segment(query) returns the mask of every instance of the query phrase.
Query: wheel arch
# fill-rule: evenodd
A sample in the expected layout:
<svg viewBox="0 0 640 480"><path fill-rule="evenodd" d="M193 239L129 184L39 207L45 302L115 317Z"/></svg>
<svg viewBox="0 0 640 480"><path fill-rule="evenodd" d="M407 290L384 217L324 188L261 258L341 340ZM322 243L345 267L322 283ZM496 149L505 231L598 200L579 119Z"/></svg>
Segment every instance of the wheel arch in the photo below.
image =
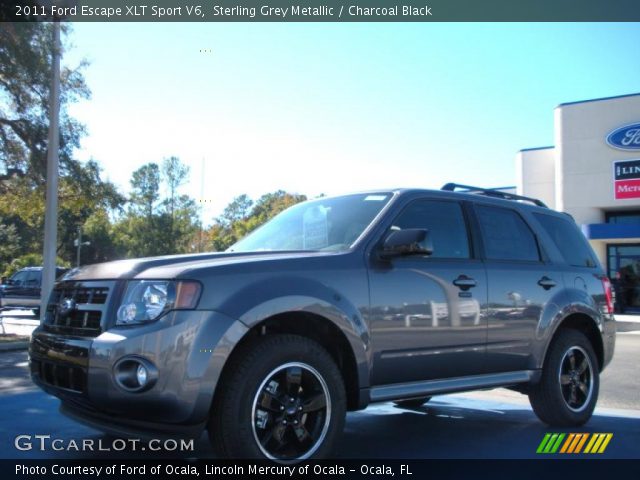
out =
<svg viewBox="0 0 640 480"><path fill-rule="evenodd" d="M364 351L364 345L358 359L356 352L344 331L330 319L317 313L305 311L287 311L274 314L253 325L233 348L223 368L214 392L212 405L216 404L216 398L223 391L218 387L224 383L229 373L234 355L241 355L244 349L251 348L251 344L258 341L266 335L285 334L293 334L313 340L327 350L342 373L347 397L347 410L354 410L360 409L366 406L362 403L365 396L361 394L362 383L368 384L368 376L363 379Z"/></svg>
<svg viewBox="0 0 640 480"><path fill-rule="evenodd" d="M564 330L575 330L585 334L592 346L598 362L598 370L602 371L604 367L604 343L602 338L602 334L595 319L590 315L584 312L580 311L571 313L566 316L557 324L546 343L542 359L544 363L548 355L550 346L559 333Z"/></svg>

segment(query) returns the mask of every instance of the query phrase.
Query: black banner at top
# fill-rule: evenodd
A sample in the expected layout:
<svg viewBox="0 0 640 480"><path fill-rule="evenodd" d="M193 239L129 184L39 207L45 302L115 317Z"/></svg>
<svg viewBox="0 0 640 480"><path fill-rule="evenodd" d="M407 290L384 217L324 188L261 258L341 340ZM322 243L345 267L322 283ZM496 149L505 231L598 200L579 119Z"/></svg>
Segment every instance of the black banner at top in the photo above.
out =
<svg viewBox="0 0 640 480"><path fill-rule="evenodd" d="M526 22L565 22L606 21L623 22L640 21L640 11L637 0L1 0L0 5L0 21L20 22L25 21L50 21L54 19L77 22L301 22Z"/></svg>

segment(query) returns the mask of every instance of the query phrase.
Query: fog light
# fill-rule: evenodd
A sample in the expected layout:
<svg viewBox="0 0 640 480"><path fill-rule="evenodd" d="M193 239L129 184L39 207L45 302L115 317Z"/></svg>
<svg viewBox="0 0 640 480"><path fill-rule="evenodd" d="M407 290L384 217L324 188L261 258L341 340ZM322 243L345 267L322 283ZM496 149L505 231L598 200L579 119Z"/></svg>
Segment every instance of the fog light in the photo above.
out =
<svg viewBox="0 0 640 480"><path fill-rule="evenodd" d="M158 371L152 362L144 358L135 356L128 356L119 360L113 367L113 376L116 384L123 389L129 392L141 392L150 389L156 383L158 376Z"/></svg>
<svg viewBox="0 0 640 480"><path fill-rule="evenodd" d="M140 364L137 369L136 375L138 384L141 388L145 386L147 382L148 374L146 367L144 365Z"/></svg>

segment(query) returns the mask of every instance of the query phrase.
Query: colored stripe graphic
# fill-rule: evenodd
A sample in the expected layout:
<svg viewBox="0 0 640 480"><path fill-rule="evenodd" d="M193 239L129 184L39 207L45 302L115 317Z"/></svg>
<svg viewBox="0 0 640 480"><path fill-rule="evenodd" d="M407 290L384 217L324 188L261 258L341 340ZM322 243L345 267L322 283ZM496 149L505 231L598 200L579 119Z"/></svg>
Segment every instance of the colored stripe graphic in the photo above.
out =
<svg viewBox="0 0 640 480"><path fill-rule="evenodd" d="M546 444L551 436L551 434L547 433L544 437L537 450L536 451L537 454L543 453L544 448Z"/></svg>
<svg viewBox="0 0 640 480"><path fill-rule="evenodd" d="M582 437L575 449L574 453L580 453L589 436L589 434L588 434L584 433L586 434L582 434L581 433Z"/></svg>
<svg viewBox="0 0 640 480"><path fill-rule="evenodd" d="M573 441L576 435L575 433L571 433L567 439L559 453L566 453L569 447Z"/></svg>
<svg viewBox="0 0 640 480"><path fill-rule="evenodd" d="M598 452L596 453L603 453L611 440L613 436L613 434L612 433L608 433Z"/></svg>
<svg viewBox="0 0 640 480"><path fill-rule="evenodd" d="M540 444L536 452L537 453L556 453L562 442L566 434L562 433L558 434L557 433L551 434L547 433Z"/></svg>
<svg viewBox="0 0 640 480"><path fill-rule="evenodd" d="M556 453L565 454L577 454L582 453L589 454L600 454L605 451L613 436L613 433L569 433L568 435L563 433L546 433L542 441L535 452L541 454L552 454ZM583 449L586 443L586 448Z"/></svg>

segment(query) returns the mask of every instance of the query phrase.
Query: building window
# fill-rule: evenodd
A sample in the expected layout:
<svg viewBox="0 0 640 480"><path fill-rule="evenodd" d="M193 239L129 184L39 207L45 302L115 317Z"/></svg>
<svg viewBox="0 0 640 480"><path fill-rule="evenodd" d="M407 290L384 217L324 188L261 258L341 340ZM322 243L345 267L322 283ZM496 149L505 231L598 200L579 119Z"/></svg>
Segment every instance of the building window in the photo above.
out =
<svg viewBox="0 0 640 480"><path fill-rule="evenodd" d="M620 312L640 312L640 244L611 244L607 246L608 262L608 275L611 280L615 290L616 296L616 309Z"/></svg>
<svg viewBox="0 0 640 480"><path fill-rule="evenodd" d="M605 215L606 223L619 224L640 224L640 211L627 211L625 212L607 212Z"/></svg>

